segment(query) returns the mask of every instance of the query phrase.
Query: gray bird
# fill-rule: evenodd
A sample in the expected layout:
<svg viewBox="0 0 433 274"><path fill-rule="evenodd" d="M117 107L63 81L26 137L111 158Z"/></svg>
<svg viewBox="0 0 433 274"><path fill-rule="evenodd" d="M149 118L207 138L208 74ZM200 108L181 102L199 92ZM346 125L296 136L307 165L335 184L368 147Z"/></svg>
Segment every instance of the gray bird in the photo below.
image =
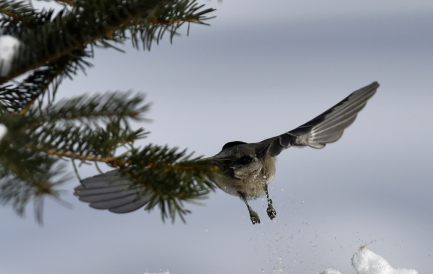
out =
<svg viewBox="0 0 433 274"><path fill-rule="evenodd" d="M204 159L219 167L219 175L215 177L215 182L224 192L241 198L245 203L248 209L252 223L260 223L260 219L257 213L249 206L247 201L266 195L268 203L267 212L270 219L275 219L276 212L269 197L268 186L274 178L276 170L275 163L275 158L280 154L282 150L291 147L301 148L307 146L318 149L325 147L327 143L335 142L341 137L345 129L354 122L359 112L363 109L367 102L375 93L379 86L378 82L373 83L354 92L333 107L306 123L290 131L257 143L248 143L237 141L226 143L220 152L214 156ZM147 204L150 199L139 199L135 190L127 190L132 182L115 171L112 171L83 180L81 185L75 188L74 195L79 196L80 201L89 202L91 207L99 209L107 209L112 212L119 213L125 213L133 211Z"/></svg>

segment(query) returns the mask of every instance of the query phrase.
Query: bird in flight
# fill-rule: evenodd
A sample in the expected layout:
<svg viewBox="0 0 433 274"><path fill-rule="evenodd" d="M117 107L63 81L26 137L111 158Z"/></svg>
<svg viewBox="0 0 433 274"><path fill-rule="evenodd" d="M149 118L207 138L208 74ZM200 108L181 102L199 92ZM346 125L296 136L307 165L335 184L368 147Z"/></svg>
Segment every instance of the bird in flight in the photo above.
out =
<svg viewBox="0 0 433 274"><path fill-rule="evenodd" d="M219 168L219 175L214 177L215 182L224 192L241 198L246 204L253 224L260 223L259 215L248 205L248 200L252 200L266 195L268 204L267 214L272 221L276 216L276 211L273 206L272 199L269 198L268 186L272 181L276 173L275 160L282 150L292 147L310 147L318 149L325 147L327 143L335 142L341 137L345 129L352 124L369 99L375 94L379 86L376 81L369 85L355 91L336 105L304 124L290 131L257 143L247 143L239 141L235 141L225 144L220 152L214 156L204 159ZM107 209L112 212L119 213L127 213L140 208L148 203L149 199L140 199L135 191L127 189L133 182L122 176L115 170L82 180L82 184L76 187L74 193L81 201L89 202L91 207L99 209Z"/></svg>

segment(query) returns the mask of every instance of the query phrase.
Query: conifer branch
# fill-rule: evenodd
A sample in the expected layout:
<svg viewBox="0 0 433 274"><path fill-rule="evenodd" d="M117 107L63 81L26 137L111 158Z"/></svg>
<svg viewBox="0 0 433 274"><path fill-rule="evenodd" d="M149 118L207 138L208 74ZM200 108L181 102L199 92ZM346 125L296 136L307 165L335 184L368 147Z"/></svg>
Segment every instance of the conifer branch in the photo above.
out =
<svg viewBox="0 0 433 274"><path fill-rule="evenodd" d="M60 157L64 157L69 158L73 160L77 160L93 162L97 162L110 163L114 162L116 158L114 157L104 157L106 158L96 156L84 155L80 155L69 152L63 151L59 151L55 149L51 149L45 150L40 146L36 146L35 148L40 151L42 151L49 155L54 155Z"/></svg>
<svg viewBox="0 0 433 274"><path fill-rule="evenodd" d="M0 6L0 13L2 13L12 18L17 21L21 21L24 19L21 16L16 13L12 12L14 11L9 10L4 7L5 4L1 5Z"/></svg>
<svg viewBox="0 0 433 274"><path fill-rule="evenodd" d="M0 27L6 27L12 28L14 32L21 32L24 30L18 31L18 29L23 27L27 29L31 29L36 26L30 20L30 18L35 18L36 13L28 4L21 1L2 1L0 4L0 19L2 19L0 22Z"/></svg>
<svg viewBox="0 0 433 274"><path fill-rule="evenodd" d="M100 6L101 10L96 10L94 5L88 5L88 9L80 10L76 9L68 13L66 10L55 18L55 24L44 26L38 30L42 33L34 34L29 34L23 42L26 46L25 48L21 47L20 55L24 57L17 60L19 64L11 72L8 76L0 79L1 84L26 72L32 70L41 66L48 62L52 62L78 48L81 48L89 42L100 39L109 33L130 21L146 15L150 11L162 2L161 0L145 1L146 2L129 0L127 5L123 5L118 11L116 6L119 1L111 0L109 4ZM65 37L59 41L59 46L53 47L52 43L56 43L59 33L64 33ZM95 27L89 29L86 25L91 22ZM43 47L40 43L46 44L47 48ZM39 41L38 45L31 41ZM42 36L42 40L38 37L34 35Z"/></svg>
<svg viewBox="0 0 433 274"><path fill-rule="evenodd" d="M58 2L60 4L66 4L70 6L79 6L75 1L71 0L55 0L55 2Z"/></svg>
<svg viewBox="0 0 433 274"><path fill-rule="evenodd" d="M143 104L144 96L140 94L133 95L129 92L109 92L103 95L79 96L54 102L57 89L64 78L73 78L78 71L83 71L92 65L87 60L93 57L93 46L115 47L113 43L122 43L130 38L135 48L140 40L144 49L149 49L153 42L159 42L165 32L170 32L170 40L177 34L177 30L185 23L205 24L206 17L213 9L203 9L192 0L54 0L65 8L56 15L53 10L37 11L23 1L0 1L0 33L12 35L21 41L21 45L9 74L0 79L0 85L26 72L32 71L18 84L0 86L0 124L8 129L0 141L0 203L11 204L18 213L22 214L25 206L32 198L35 202L37 220L41 221L42 198L47 195L59 197L55 187L66 179L56 178L63 172L61 163L65 160L78 160L82 163L104 163L132 181L139 194L150 199L145 209L150 210L158 204L163 220L169 216L172 220L178 215L183 220L187 211L182 202L193 202L204 197L217 186L212 183L212 178L218 168L203 160L193 159L183 151L172 148L150 144L142 148L134 147L134 142L149 134L142 129L132 130L129 125L129 120L145 120L143 116L150 104ZM121 155L116 151L126 148Z"/></svg>
<svg viewBox="0 0 433 274"><path fill-rule="evenodd" d="M25 4L21 2L15 2L11 1L13 2L6 2L0 3L0 13L12 18L14 20L18 22L22 22L25 21L25 17L33 13L33 10L30 8Z"/></svg>
<svg viewBox="0 0 433 274"><path fill-rule="evenodd" d="M58 59L58 62L49 64L43 68L38 69L34 71L23 81L19 85L12 87L0 87L0 99L2 99L1 103L12 111L21 113L21 115L26 113L37 100L42 101L42 97L44 96L51 85L53 87L51 92L53 101L58 87L58 86L71 68L67 68L70 61L64 61L65 57Z"/></svg>
<svg viewBox="0 0 433 274"><path fill-rule="evenodd" d="M126 30L126 26L136 25L145 25L148 31L150 30L147 21L177 24L171 30L171 37L175 34L175 30L180 26L185 19L163 19L169 16L185 15L189 16L188 22L199 22L205 19L202 14L214 11L210 9L194 14L199 9L195 6L191 7L187 5L188 1L182 2L155 0L142 1L134 0L127 0L126 3L121 3L120 0L107 0L107 6L100 6L101 10L96 10L93 1L89 1L82 5L81 9L76 8L71 11L65 9L54 18L53 24L46 24L39 27L37 33L32 32L26 35L23 40L24 46L20 50L20 58L17 58L17 63L7 77L0 78L0 84L4 83L28 71L39 67L49 62L53 62L60 57L68 54L74 50L85 47L89 43L94 43L99 40L106 46L110 44L103 41L107 38L116 42L120 42L126 38L123 33L121 36L114 35L120 27ZM155 37L153 31L148 35L146 34L143 39L147 39L151 43ZM143 34L143 29L140 28L136 29L132 29L133 35L139 31ZM177 9L175 13L168 14L169 9ZM157 41L162 37L160 33L156 38ZM182 11L181 8L190 8L186 11ZM89 23L95 26L92 28L88 27ZM59 38L59 33L64 36ZM148 43L146 47L151 47Z"/></svg>

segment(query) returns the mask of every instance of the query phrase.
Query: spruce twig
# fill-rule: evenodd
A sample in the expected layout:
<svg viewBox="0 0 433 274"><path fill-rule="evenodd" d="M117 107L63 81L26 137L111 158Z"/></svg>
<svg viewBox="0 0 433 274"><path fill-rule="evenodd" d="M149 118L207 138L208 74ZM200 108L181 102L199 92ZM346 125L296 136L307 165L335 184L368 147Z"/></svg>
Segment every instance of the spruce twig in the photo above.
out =
<svg viewBox="0 0 433 274"><path fill-rule="evenodd" d="M135 48L139 48L140 41L144 49L149 49L154 42L158 43L167 32L171 42L178 30L184 23L206 24L207 16L214 9L205 9L192 0L54 0L65 7L58 14L51 10L36 10L25 1L0 1L0 33L13 36L20 40L21 45L10 72L0 78L0 123L7 128L7 133L0 141L0 203L11 204L17 213L22 215L28 202L34 200L36 220L41 223L43 199L47 195L60 200L60 193L56 187L67 179L63 177L65 160L70 161L79 180L78 168L73 161L78 160L82 164L103 163L131 179L140 194L151 199L145 209L150 210L158 204L163 219L178 216L183 220L188 211L184 208L183 202L195 202L216 188L211 178L218 169L175 148L150 144L142 148L134 145L136 141L145 137L148 133L141 129L130 129L129 120L146 121L144 115L151 105L143 103L145 98L141 93L121 92L110 92L88 96L84 95L56 101L56 92L65 78L73 79L76 74L91 67L89 59L94 57L94 47L98 46L115 48L130 39ZM27 73L19 83L13 79ZM123 153L117 153L120 147Z"/></svg>

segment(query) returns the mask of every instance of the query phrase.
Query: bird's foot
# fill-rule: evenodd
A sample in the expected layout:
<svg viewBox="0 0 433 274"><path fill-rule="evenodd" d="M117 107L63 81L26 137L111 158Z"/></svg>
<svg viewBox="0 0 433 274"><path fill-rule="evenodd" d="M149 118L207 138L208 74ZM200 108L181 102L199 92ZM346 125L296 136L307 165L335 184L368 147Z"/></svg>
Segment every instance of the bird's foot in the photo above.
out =
<svg viewBox="0 0 433 274"><path fill-rule="evenodd" d="M271 199L268 205L267 212L267 213L269 217L271 220L275 218L277 213L276 212L272 205L272 201Z"/></svg>
<svg viewBox="0 0 433 274"><path fill-rule="evenodd" d="M255 211L251 210L250 211L250 218L252 222L253 225L257 223L260 223L260 219L258 215Z"/></svg>

